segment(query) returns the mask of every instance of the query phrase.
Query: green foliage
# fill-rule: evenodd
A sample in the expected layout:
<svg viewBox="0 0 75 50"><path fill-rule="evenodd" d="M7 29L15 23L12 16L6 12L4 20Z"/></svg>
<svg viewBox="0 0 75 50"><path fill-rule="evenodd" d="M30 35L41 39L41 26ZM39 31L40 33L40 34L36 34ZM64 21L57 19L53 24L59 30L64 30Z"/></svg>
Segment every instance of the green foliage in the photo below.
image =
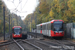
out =
<svg viewBox="0 0 75 50"><path fill-rule="evenodd" d="M2 19L3 15L2 9L3 11L2 6L2 1L0 0L0 33L2 33L3 29L3 19L2 21L3 17Z"/></svg>
<svg viewBox="0 0 75 50"><path fill-rule="evenodd" d="M44 14L48 12L49 12L49 5L45 2L47 1L42 1L40 2L39 11L41 11L42 14Z"/></svg>
<svg viewBox="0 0 75 50"><path fill-rule="evenodd" d="M10 12L10 10L7 7L4 2L2 2L2 0L0 0L0 33L3 33L4 24L3 23L4 20L3 20L3 6L5 6L5 33L9 33L9 14L10 14L10 30L12 31L12 28L13 26L17 25L17 21L18 21L18 25L23 27L23 21L22 21L20 16L17 16L17 15ZM11 22L11 19L12 19L12 22ZM13 23L13 21L15 22ZM12 24L11 24L12 23Z"/></svg>
<svg viewBox="0 0 75 50"><path fill-rule="evenodd" d="M47 22L53 19L62 19L65 23L74 22L75 22L75 0L39 0L40 3L39 4L36 8L33 14L29 14L29 16L31 16L35 19L32 20L35 21L35 22L32 22L32 24L35 24L30 27L35 28L32 26L36 25L36 20L35 18L37 15L37 24L44 23L42 22ZM31 17L29 17L27 16L25 20L24 21L25 25L27 22L30 22ZM33 15L34 13L34 16L31 15ZM28 19L28 20L27 21L27 19ZM27 25L28 25L28 24L27 23ZM29 29L29 28L28 27L28 29Z"/></svg>

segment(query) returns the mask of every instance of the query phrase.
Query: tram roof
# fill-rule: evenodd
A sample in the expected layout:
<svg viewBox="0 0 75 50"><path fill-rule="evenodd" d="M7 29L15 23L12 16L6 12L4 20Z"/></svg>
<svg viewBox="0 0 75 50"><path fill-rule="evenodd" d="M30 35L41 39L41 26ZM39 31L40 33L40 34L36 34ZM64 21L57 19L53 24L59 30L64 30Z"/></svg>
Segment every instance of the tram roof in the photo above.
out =
<svg viewBox="0 0 75 50"><path fill-rule="evenodd" d="M35 26L43 25L56 21L64 21L62 20L58 19L60 20L53 20L43 23L37 25Z"/></svg>
<svg viewBox="0 0 75 50"><path fill-rule="evenodd" d="M21 28L21 26L15 26L12 28Z"/></svg>

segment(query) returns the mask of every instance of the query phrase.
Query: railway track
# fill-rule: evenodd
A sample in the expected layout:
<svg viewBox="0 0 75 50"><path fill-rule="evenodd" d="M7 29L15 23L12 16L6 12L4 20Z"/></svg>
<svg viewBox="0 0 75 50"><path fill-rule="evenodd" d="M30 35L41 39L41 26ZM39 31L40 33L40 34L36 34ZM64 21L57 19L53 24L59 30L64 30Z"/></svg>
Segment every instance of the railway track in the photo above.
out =
<svg viewBox="0 0 75 50"><path fill-rule="evenodd" d="M16 50L17 47L17 50L42 50L43 49L29 42L28 41L22 40L23 39L15 40L14 38L12 41L7 41L7 42L0 43L0 47L3 47L3 48L7 47L8 49L7 50ZM4 46L6 46L4 47ZM1 49L2 50L2 49ZM4 49L5 50L5 49Z"/></svg>
<svg viewBox="0 0 75 50"><path fill-rule="evenodd" d="M75 50L75 43L69 40L57 40L52 38L51 39L48 39L46 38L45 40L37 40L35 39L35 40L31 40L30 39L26 41L28 41L42 48L43 50L48 50L49 48L50 50ZM36 44L36 43L38 43ZM39 45L38 45L39 44ZM44 48L43 47L44 47ZM46 47L46 48L45 48Z"/></svg>
<svg viewBox="0 0 75 50"><path fill-rule="evenodd" d="M25 41L27 41L40 47L41 48L43 49L41 50L50 50L50 49L47 44L43 44L42 42L37 42L37 40L33 39L29 40L31 39L27 40Z"/></svg>
<svg viewBox="0 0 75 50"><path fill-rule="evenodd" d="M17 41L13 39L14 42L18 45L21 50L25 50L24 49Z"/></svg>
<svg viewBox="0 0 75 50"><path fill-rule="evenodd" d="M0 50L12 50L16 50L16 48L18 48L14 41L13 40L9 40L11 41L8 41L0 43ZM18 42L19 41L21 40L14 40ZM17 49L18 50L20 49ZM15 49L14 49L14 48L15 48Z"/></svg>
<svg viewBox="0 0 75 50"><path fill-rule="evenodd" d="M49 41L46 41L46 40L43 41L43 40L40 41L41 40L37 41L37 40L33 40L31 41L29 40L29 42L30 42L36 45L37 45L43 49L47 50L47 49L43 48L44 47L48 46L48 48L50 48L50 49L57 49L57 50L60 50L61 49L61 50L67 50L67 49L74 50L74 47L75 47L75 43L72 42L67 40L55 40L55 39L49 39ZM38 45L38 44L40 44ZM44 46L42 47L42 46ZM37 43L37 44L36 44ZM40 45L40 46L39 45Z"/></svg>
<svg viewBox="0 0 75 50"><path fill-rule="evenodd" d="M29 47L26 49L31 50L41 50L43 49L37 46L32 43L25 40L21 41L24 42L22 43L26 45L24 47L26 48L27 45Z"/></svg>
<svg viewBox="0 0 75 50"><path fill-rule="evenodd" d="M18 45L21 50L41 50L43 49L39 47L25 40L21 40L18 42L17 42L13 39L17 45Z"/></svg>
<svg viewBox="0 0 75 50"><path fill-rule="evenodd" d="M41 40L41 43L46 44L51 48L53 48L54 50L54 48L58 49L67 50L74 50L75 46L75 43L71 41L67 40L60 40L52 39L48 39L46 40ZM38 40L38 42L39 42L39 41Z"/></svg>
<svg viewBox="0 0 75 50"><path fill-rule="evenodd" d="M2 42L0 43L0 47L3 46L8 45L14 43L14 41L12 40L8 40L10 41ZM15 41L19 41L21 40L17 40Z"/></svg>
<svg viewBox="0 0 75 50"><path fill-rule="evenodd" d="M8 41L6 42L0 43L0 46L7 46L8 50L16 50L17 47L17 50L75 50L74 47L75 47L75 43L71 41L67 40L62 40L48 39L46 38L45 40L41 40L33 39L27 39L25 40L21 39L17 40L13 39L12 41ZM14 49L11 49L12 48Z"/></svg>

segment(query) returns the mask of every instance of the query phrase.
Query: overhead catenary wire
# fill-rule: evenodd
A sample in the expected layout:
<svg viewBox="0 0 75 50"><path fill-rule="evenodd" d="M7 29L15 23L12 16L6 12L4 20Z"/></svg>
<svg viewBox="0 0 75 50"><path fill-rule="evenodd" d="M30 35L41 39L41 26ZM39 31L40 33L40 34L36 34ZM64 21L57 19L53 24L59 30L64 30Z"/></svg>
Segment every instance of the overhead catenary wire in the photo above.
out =
<svg viewBox="0 0 75 50"><path fill-rule="evenodd" d="M15 4L16 3L13 3L15 7L15 8L16 11L19 5L20 5L22 1L19 0L19 3L16 7Z"/></svg>
<svg viewBox="0 0 75 50"><path fill-rule="evenodd" d="M26 13L28 11L22 11L28 1L29 0L26 0L25 4L24 5L21 9L21 11L17 10L18 12L22 13ZM22 2L22 1L21 0L21 2ZM22 5L21 4L21 6L22 6Z"/></svg>
<svg viewBox="0 0 75 50"><path fill-rule="evenodd" d="M22 9L23 9L28 1L29 0L26 0L26 1Z"/></svg>
<svg viewBox="0 0 75 50"><path fill-rule="evenodd" d="M14 2L16 1L14 0L13 1L7 0L8 1L12 2L15 7L16 8L12 10L16 12L22 13L26 13L26 11L24 11L22 12L23 8L24 8L28 1L29 0L26 0L25 4L24 5L21 9L21 11L20 11L17 9L18 7L22 2L22 0L19 0L19 4L16 6ZM21 4L21 6L22 6L22 5Z"/></svg>
<svg viewBox="0 0 75 50"><path fill-rule="evenodd" d="M8 1L12 2L13 3L15 1L13 0L14 1L7 0Z"/></svg>
<svg viewBox="0 0 75 50"><path fill-rule="evenodd" d="M19 10L17 9L20 4L21 4L22 0L19 0L19 4L16 6L14 2L14 0L13 1L7 0L8 1L12 2L15 7L16 8L12 11L16 10ZM16 11L16 12L17 12L18 11Z"/></svg>

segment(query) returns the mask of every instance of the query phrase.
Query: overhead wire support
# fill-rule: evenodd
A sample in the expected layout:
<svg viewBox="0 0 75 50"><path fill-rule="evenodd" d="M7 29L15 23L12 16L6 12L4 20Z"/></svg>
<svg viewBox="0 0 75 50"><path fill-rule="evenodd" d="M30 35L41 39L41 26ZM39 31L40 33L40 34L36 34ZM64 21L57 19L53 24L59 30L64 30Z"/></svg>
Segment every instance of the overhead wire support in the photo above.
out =
<svg viewBox="0 0 75 50"><path fill-rule="evenodd" d="M4 42L5 40L5 6L3 6L3 11L4 23L3 21L4 25Z"/></svg>
<svg viewBox="0 0 75 50"><path fill-rule="evenodd" d="M10 13L9 15L9 35L10 33Z"/></svg>
<svg viewBox="0 0 75 50"><path fill-rule="evenodd" d="M11 30L12 28L12 18L13 14L11 17ZM12 33L12 30L11 31Z"/></svg>

